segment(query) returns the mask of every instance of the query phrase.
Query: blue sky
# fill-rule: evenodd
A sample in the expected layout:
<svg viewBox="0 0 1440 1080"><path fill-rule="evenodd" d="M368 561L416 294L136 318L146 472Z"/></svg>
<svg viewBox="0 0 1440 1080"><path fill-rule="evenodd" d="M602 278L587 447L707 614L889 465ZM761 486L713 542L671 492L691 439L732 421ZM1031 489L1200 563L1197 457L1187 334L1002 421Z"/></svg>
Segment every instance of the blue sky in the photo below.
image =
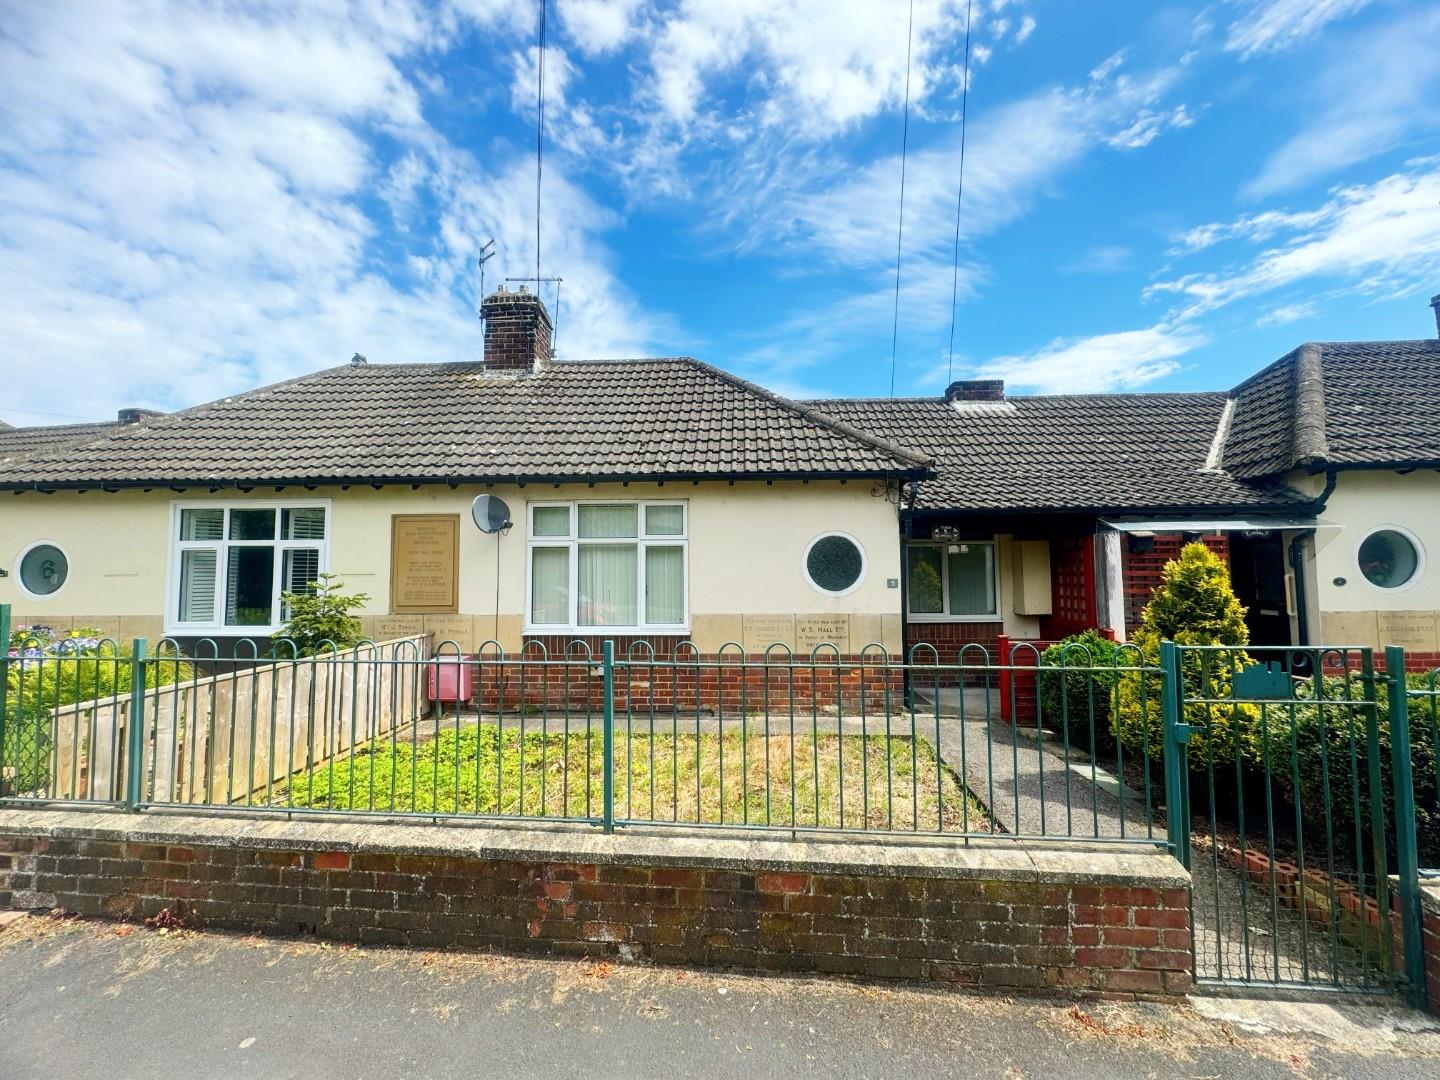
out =
<svg viewBox="0 0 1440 1080"><path fill-rule="evenodd" d="M0 417L21 425L109 415L123 405L177 408L366 355L374 362L471 359L481 350L475 251L490 236L499 246L487 278L534 273L536 0L333 0L311 3L0 3ZM1440 285L1440 6L1391 0L1222 0L1206 5L975 0L954 375L1003 377L1017 393L1226 387L1303 340L1432 336L1428 298ZM790 395L884 395L889 389L907 0L550 0L541 268L565 278L559 332L562 358L693 354ZM939 393L947 377L966 0L916 0L896 384L899 394Z"/></svg>

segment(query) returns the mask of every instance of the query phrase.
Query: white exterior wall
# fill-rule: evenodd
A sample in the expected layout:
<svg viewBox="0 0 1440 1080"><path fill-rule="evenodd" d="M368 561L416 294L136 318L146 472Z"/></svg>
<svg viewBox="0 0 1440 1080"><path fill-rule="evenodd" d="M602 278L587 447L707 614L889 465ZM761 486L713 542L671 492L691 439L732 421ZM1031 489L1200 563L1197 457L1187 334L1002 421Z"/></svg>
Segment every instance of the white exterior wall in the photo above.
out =
<svg viewBox="0 0 1440 1080"><path fill-rule="evenodd" d="M900 551L896 503L873 481L738 483L462 487L337 488L207 492L140 491L0 495L0 565L11 575L0 579L0 602L13 605L15 622L90 626L121 637L162 635L170 560L171 502L330 500L329 570L342 578L346 589L371 595L364 614L368 632L380 636L431 630L468 648L494 635L509 648L520 644L525 597L527 501L680 499L688 503L690 635L706 652L731 639L759 649L777 639L807 649L818 625L827 625L843 649L874 642L900 648ZM390 616L391 518L395 514L460 514L459 615ZM820 533L843 531L863 546L868 570L860 585L845 596L829 596L810 585L801 567L807 546ZM36 541L52 541L66 553L70 573L62 588L47 598L30 598L17 585L19 555ZM506 499L516 524L505 536L482 535L469 519L470 502L484 490ZM499 619L496 623L496 544L499 548Z"/></svg>
<svg viewBox="0 0 1440 1080"><path fill-rule="evenodd" d="M1315 587L1321 625L1311 638L1321 644L1401 645L1415 652L1440 653L1437 624L1440 614L1440 475L1433 471L1400 474L1386 471L1340 471L1315 538ZM1394 590L1371 585L1360 571L1357 554L1361 544L1370 533L1388 526L1413 535L1421 550L1421 566L1410 583Z"/></svg>

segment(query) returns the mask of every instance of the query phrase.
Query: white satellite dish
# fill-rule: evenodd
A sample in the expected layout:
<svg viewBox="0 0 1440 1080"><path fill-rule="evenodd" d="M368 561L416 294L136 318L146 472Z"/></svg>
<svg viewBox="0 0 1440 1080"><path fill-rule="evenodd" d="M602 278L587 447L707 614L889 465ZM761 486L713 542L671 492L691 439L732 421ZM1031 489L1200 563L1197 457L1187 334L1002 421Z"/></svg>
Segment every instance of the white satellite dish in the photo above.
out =
<svg viewBox="0 0 1440 1080"><path fill-rule="evenodd" d="M512 524L508 505L499 497L488 494L481 494L474 499L472 505L472 516L477 527L484 533L495 533L510 528Z"/></svg>

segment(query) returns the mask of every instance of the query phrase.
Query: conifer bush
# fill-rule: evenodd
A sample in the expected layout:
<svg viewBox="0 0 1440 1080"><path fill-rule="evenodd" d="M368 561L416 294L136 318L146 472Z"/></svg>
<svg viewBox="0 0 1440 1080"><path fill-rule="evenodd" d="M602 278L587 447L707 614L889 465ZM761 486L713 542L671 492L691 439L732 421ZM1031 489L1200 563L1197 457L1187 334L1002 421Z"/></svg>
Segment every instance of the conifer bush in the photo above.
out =
<svg viewBox="0 0 1440 1080"><path fill-rule="evenodd" d="M1201 542L1185 545L1178 558L1165 565L1161 584L1143 613L1141 625L1131 641L1143 653L1147 667L1159 665L1161 641L1167 639L1182 645L1230 646L1222 651L1186 653L1181 673L1186 697L1219 699L1229 696L1234 672L1252 662L1243 648L1249 642L1244 608L1235 596L1225 562ZM1130 754L1148 753L1152 764L1163 761L1163 707L1160 677L1133 672L1120 677L1113 733ZM1189 743L1190 767L1203 770L1210 762L1234 762L1236 751L1253 741L1253 725L1258 713L1252 705L1188 704L1184 721L1199 728Z"/></svg>

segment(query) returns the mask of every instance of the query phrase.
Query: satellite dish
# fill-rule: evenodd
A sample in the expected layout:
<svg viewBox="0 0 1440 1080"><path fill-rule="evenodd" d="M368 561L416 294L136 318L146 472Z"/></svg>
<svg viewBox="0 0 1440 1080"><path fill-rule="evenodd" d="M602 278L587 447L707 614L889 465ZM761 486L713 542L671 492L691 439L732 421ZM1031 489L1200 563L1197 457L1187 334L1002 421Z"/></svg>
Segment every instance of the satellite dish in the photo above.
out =
<svg viewBox="0 0 1440 1080"><path fill-rule="evenodd" d="M508 505L499 497L488 494L481 494L474 499L472 505L472 516L477 527L484 533L494 533L510 528L512 524Z"/></svg>

